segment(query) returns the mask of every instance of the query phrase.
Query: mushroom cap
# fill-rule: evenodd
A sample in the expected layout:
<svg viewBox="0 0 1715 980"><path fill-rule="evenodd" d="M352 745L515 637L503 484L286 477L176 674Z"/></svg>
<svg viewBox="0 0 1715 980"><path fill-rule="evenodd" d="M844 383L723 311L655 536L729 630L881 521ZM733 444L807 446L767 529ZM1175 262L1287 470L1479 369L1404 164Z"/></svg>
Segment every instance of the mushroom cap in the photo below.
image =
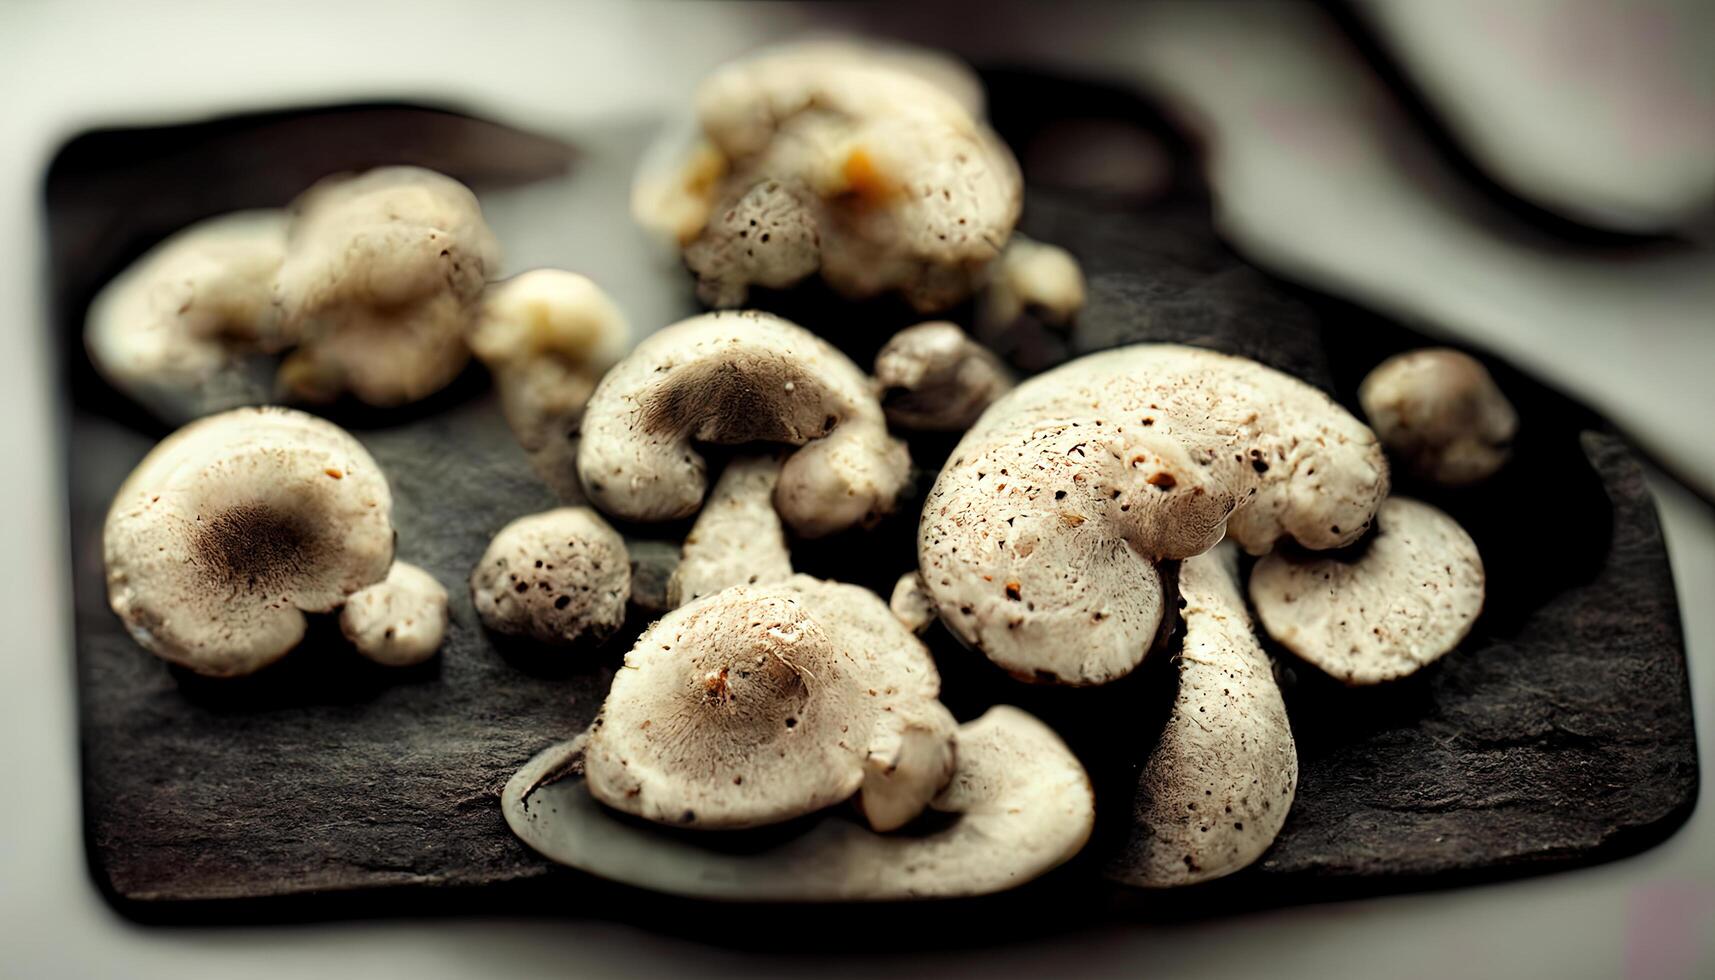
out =
<svg viewBox="0 0 1715 980"><path fill-rule="evenodd" d="M890 596L889 607L894 616L908 629L917 634L923 633L936 618L936 607L933 600L926 590L918 572L912 571L900 575Z"/></svg>
<svg viewBox="0 0 1715 980"><path fill-rule="evenodd" d="M287 344L271 302L272 282L285 254L287 215L283 210L239 211L198 222L162 241L107 284L91 303L86 320L85 343L94 366L109 382L166 420L184 420L235 407L268 401L272 393L274 364L269 356Z"/></svg>
<svg viewBox="0 0 1715 980"><path fill-rule="evenodd" d="M773 456L734 459L720 476L683 545L682 556L668 582L667 600L670 609L736 585L754 585L783 581L793 576L790 554L773 498L782 462Z"/></svg>
<svg viewBox="0 0 1715 980"><path fill-rule="evenodd" d="M1179 687L1167 725L1139 775L1139 798L1133 810L1134 831L1124 850L1110 864L1110 874L1127 884L1156 888L1194 884L1236 872L1258 859L1275 839L1293 802L1298 770L1296 750L1286 710L1269 661L1252 630L1238 586L1235 549L1226 545L1181 563L1179 581L1185 631L1178 663Z"/></svg>
<svg viewBox="0 0 1715 980"><path fill-rule="evenodd" d="M1287 375L1242 358L1176 345L1135 345L1083 357L1025 382L991 406L955 449L926 500L919 530L919 563L927 589L953 633L1017 677L1069 684L1105 683L1134 669L1152 646L1161 619L1162 595L1155 562L1200 554L1228 535L1252 552L1264 552L1286 536L1318 550L1348 545L1365 531L1388 486L1386 463L1372 433L1321 392Z"/></svg>
<svg viewBox="0 0 1715 980"><path fill-rule="evenodd" d="M991 277L981 296L978 320L983 328L978 332L986 336L1004 331L1027 313L1047 324L1058 327L1068 326L1086 303L1086 284L1081 268L1070 252L1058 246L1033 240L1016 232L1008 242L999 260L991 269Z"/></svg>
<svg viewBox="0 0 1715 980"><path fill-rule="evenodd" d="M591 793L608 806L661 823L707 829L734 829L780 822L847 800L864 787L870 754L898 755L908 727L934 728L940 679L927 649L895 620L880 599L862 588L797 576L786 582L762 586L739 586L695 600L664 616L640 637L618 673L589 740L584 763ZM938 783L920 795L924 801L941 788Z"/></svg>
<svg viewBox="0 0 1715 980"><path fill-rule="evenodd" d="M1359 388L1359 403L1383 444L1417 476L1443 486L1458 487L1482 481L1501 468L1510 456L1512 440L1519 426L1517 413L1481 362L1462 352L1445 347L1405 352L1383 361L1365 377Z"/></svg>
<svg viewBox="0 0 1715 980"><path fill-rule="evenodd" d="M483 219L475 196L456 180L418 167L381 167L356 175L338 175L316 183L294 203L286 257L274 283L274 300L284 324L301 337L301 345L281 376L290 389L307 398L329 398L348 390L364 402L391 406L426 397L452 380L467 360L464 332L486 280L499 269L499 248Z"/></svg>
<svg viewBox="0 0 1715 980"><path fill-rule="evenodd" d="M957 770L932 805L952 817L944 827L920 833L878 834L836 814L824 815L804 832L759 850L721 851L684 836L672 836L616 818L594 798L584 778L586 735L542 752L517 773L502 791L503 812L514 833L527 845L552 860L612 880L686 897L749 902L850 902L963 897L992 893L1020 886L1071 859L1086 844L1094 823L1094 797L1086 772L1060 738L1044 724L1014 707L1000 706L959 728Z"/></svg>
<svg viewBox="0 0 1715 980"><path fill-rule="evenodd" d="M970 427L989 405L1014 386L1012 375L996 355L967 336L956 324L937 320L909 327L892 336L875 358L875 375L888 421L900 428L931 431L962 431Z"/></svg>
<svg viewBox="0 0 1715 980"><path fill-rule="evenodd" d="M869 378L834 347L795 324L765 313L708 313L665 328L647 338L604 377L585 409L577 465L579 478L593 503L609 514L636 521L667 521L695 514L706 490L706 467L693 442L733 445L768 441L802 447L786 459L775 495L775 506L787 524L804 537L824 536L890 512L910 473L905 444L889 436Z"/></svg>
<svg viewBox="0 0 1715 980"><path fill-rule="evenodd" d="M498 633L529 638L544 644L563 645L604 643L625 619L631 572L625 543L618 533L593 511L584 507L564 507L518 518L497 532L471 574L470 584L474 605L485 626Z"/></svg>
<svg viewBox="0 0 1715 980"><path fill-rule="evenodd" d="M123 483L108 512L103 540L110 604L139 644L164 659L213 677L251 673L284 655L303 638L306 612L327 612L343 604L351 594L384 578L394 556L390 489L376 462L353 437L328 421L284 408L235 409L191 423L158 444Z"/></svg>
<svg viewBox="0 0 1715 980"><path fill-rule="evenodd" d="M1376 684L1410 675L1454 649L1464 638L1482 610L1485 585L1484 567L1474 541L1451 517L1428 504L1402 497L1388 497L1377 514L1376 532L1353 561L1341 556L1301 556L1278 552L1257 561L1248 586L1259 620L1271 638L1338 680L1351 685Z"/></svg>
<svg viewBox="0 0 1715 980"><path fill-rule="evenodd" d="M364 657L387 666L408 666L428 660L440 649L449 621L447 590L425 570L407 563L395 561L383 581L363 588L350 596L341 610L340 625L343 634Z"/></svg>

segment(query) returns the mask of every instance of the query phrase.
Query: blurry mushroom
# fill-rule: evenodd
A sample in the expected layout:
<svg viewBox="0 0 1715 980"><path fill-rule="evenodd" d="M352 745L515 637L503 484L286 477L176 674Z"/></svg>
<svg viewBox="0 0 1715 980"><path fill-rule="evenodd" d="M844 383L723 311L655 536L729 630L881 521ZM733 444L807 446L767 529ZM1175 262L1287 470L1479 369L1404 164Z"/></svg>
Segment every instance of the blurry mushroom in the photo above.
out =
<svg viewBox="0 0 1715 980"><path fill-rule="evenodd" d="M971 426L988 406L1014 386L1011 373L992 352L973 341L953 323L939 321L914 325L894 335L875 357L875 375L888 421L899 428L933 431L961 431Z"/></svg>
<svg viewBox="0 0 1715 980"><path fill-rule="evenodd" d="M182 421L239 406L269 402L274 388L275 354L290 344L290 336L280 328L271 300L272 281L285 253L287 217L285 211L244 211L207 219L182 230L151 249L101 290L89 307L84 340L94 366L110 383L165 420Z"/></svg>
<svg viewBox="0 0 1715 980"><path fill-rule="evenodd" d="M647 338L604 377L586 407L577 463L579 478L591 501L610 515L636 521L667 521L695 514L706 490L705 462L692 446L697 442L725 445L765 442L801 446L785 460L774 498L779 515L804 538L822 536L874 519L891 510L910 472L906 446L889 436L869 378L835 348L793 323L761 313L709 313L665 328Z"/></svg>
<svg viewBox="0 0 1715 980"><path fill-rule="evenodd" d="M582 507L565 507L519 518L498 531L471 574L470 585L475 608L484 624L495 632L554 645L601 644L624 622L630 585L630 564L623 539L592 510Z"/></svg>
<svg viewBox="0 0 1715 980"><path fill-rule="evenodd" d="M1464 639L1483 607L1485 584L1484 568L1474 541L1451 517L1424 502L1391 496L1378 511L1375 531L1352 560L1342 555L1302 556L1280 551L1260 559L1250 575L1250 596L1268 636L1346 685L1370 685L1408 676L1454 649Z"/></svg>
<svg viewBox="0 0 1715 980"><path fill-rule="evenodd" d="M1268 659L1253 633L1238 586L1235 548L1227 544L1182 563L1178 579L1185 633L1177 662L1179 685L1170 719L1141 771L1131 839L1110 864L1110 875L1128 884L1155 888L1188 885L1232 874L1258 859L1275 839L1293 802L1298 770L1296 750L1285 707Z"/></svg>
<svg viewBox="0 0 1715 980"><path fill-rule="evenodd" d="M998 262L991 267L990 279L980 295L977 319L979 336L986 338L996 336L1017 325L1027 316L1044 326L1060 329L1068 328L1085 303L1086 289L1082 271L1075 258L1063 248L1033 240L1021 234L1013 234Z"/></svg>
<svg viewBox="0 0 1715 980"><path fill-rule="evenodd" d="M933 600L924 587L919 573L912 571L904 574L898 579L890 596L889 609L899 621L914 633L921 634L929 627L936 617L936 608Z"/></svg>
<svg viewBox="0 0 1715 980"><path fill-rule="evenodd" d="M1358 390L1361 407L1382 442L1414 475L1440 485L1454 487L1470 485L1488 478L1506 463L1518 425L1518 415L1482 363L1467 354L1446 347L1405 352L1385 360L1367 375Z"/></svg>
<svg viewBox="0 0 1715 980"><path fill-rule="evenodd" d="M681 559L668 582L667 599L670 609L734 585L780 582L793 576L790 555L779 518L774 509L773 497L781 468L780 460L772 456L735 459L721 475L684 543Z"/></svg>
<svg viewBox="0 0 1715 980"><path fill-rule="evenodd" d="M1200 554L1228 535L1255 554L1288 537L1314 549L1343 547L1363 534L1388 486L1386 463L1372 433L1325 395L1301 381L1243 358L1175 345L1138 345L1087 356L1026 381L993 405L959 443L926 500L919 529L919 562L923 580L943 619L959 638L1020 679L1079 685L1106 683L1135 669L1154 642L1162 614L1162 590L1155 562Z"/></svg>
<svg viewBox="0 0 1715 980"><path fill-rule="evenodd" d="M384 580L359 590L346 601L339 618L342 633L364 657L386 666L408 666L428 660L440 649L448 623L448 597L446 589L428 573L417 566L395 561Z"/></svg>
<svg viewBox="0 0 1715 980"><path fill-rule="evenodd" d="M668 601L668 588L681 556L681 543L675 541L632 537L626 539L625 544L630 559L631 577L630 603L639 610L651 614L665 613L676 606Z"/></svg>
<svg viewBox="0 0 1715 980"><path fill-rule="evenodd" d="M307 628L304 613L333 611L359 590L385 578L394 554L390 489L374 459L353 437L333 424L301 412L270 408L233 410L194 422L163 440L138 464L116 495L107 516L103 539L110 605L137 642L156 655L201 674L226 677L250 673L274 661L296 646Z"/></svg>
<svg viewBox="0 0 1715 980"><path fill-rule="evenodd" d="M295 202L286 255L275 282L274 300L286 329L299 338L300 345L281 367L281 382L297 399L329 401L346 391L370 405L391 406L418 400L441 389L457 375L469 357L464 336L485 282L499 270L499 251L472 192L449 177L416 167L382 167L359 174L327 178L311 187Z"/></svg>

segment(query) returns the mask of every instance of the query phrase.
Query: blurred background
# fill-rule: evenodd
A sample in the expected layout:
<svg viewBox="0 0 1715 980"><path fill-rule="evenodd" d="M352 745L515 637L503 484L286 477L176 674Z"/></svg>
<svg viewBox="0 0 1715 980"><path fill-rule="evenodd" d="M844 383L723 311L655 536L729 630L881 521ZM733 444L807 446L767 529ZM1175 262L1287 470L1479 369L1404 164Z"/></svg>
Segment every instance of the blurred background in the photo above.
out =
<svg viewBox="0 0 1715 980"><path fill-rule="evenodd" d="M1696 2L1183 3L930 5L403 3L10 3L0 7L0 333L0 439L12 464L0 491L0 715L0 762L11 789L0 803L0 973L8 976L403 975L804 972L805 963L766 961L609 925L477 918L210 930L143 928L118 918L89 883L79 832L56 378L49 347L41 179L60 146L87 129L187 122L222 114L344 102L397 100L451 106L578 144L580 133L646 126L683 102L707 70L760 44L816 31L855 30L943 47L979 64L1033 66L1133 87L1160 106L1198 146L1222 236L1257 265L1509 361L1603 412L1647 453L1680 592L1703 757L1708 758L1715 669L1715 437L1715 4ZM1702 812L1664 845L1614 864L1527 881L1150 927L1131 924L1037 943L1015 936L989 954L817 964L817 972L859 971L1311 976L1331 973L1675 977L1715 975L1715 819ZM1165 166L1154 147L1069 129L1083 180L1146 194ZM639 254L606 238L624 201L579 200L587 226L534 228L544 239L576 238L597 280L622 279ZM484 199L497 225L529 223L527 202ZM655 327L645 279L625 302L639 324ZM533 242L512 235L508 247L528 258ZM1024 160L1026 168L1051 173L1056 160Z"/></svg>

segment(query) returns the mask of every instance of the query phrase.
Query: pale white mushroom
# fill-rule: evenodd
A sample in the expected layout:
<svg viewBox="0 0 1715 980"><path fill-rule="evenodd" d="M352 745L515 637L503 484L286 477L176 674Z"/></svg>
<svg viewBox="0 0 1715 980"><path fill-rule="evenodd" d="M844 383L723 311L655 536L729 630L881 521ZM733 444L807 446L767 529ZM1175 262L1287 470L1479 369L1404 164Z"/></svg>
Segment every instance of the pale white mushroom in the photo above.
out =
<svg viewBox="0 0 1715 980"><path fill-rule="evenodd" d="M780 582L793 576L790 554L773 500L781 466L779 458L753 457L733 460L721 475L683 545L681 558L668 582L667 601L671 608L735 585Z"/></svg>
<svg viewBox="0 0 1715 980"><path fill-rule="evenodd" d="M1405 352L1383 361L1365 377L1358 391L1361 408L1384 445L1416 476L1448 487L1466 486L1486 479L1506 464L1518 426L1518 414L1483 365L1473 357L1453 349L1437 348Z"/></svg>
<svg viewBox="0 0 1715 980"><path fill-rule="evenodd" d="M1482 609L1485 589L1484 567L1474 541L1451 517L1431 506L1408 498L1390 497L1378 511L1375 532L1355 558L1276 552L1260 560L1251 573L1250 594L1259 619L1269 636L1302 658L1348 685L1369 685L1408 676L1454 649L1469 631Z"/></svg>
<svg viewBox="0 0 1715 980"><path fill-rule="evenodd" d="M852 902L977 896L1017 887L1070 860L1084 847L1094 825L1094 799L1089 779L1074 755L1050 728L1016 708L1000 706L958 729L958 764L951 782L930 805L948 816L947 824L921 833L878 834L850 820L823 818L804 831L763 848L732 852L616 818L593 797L585 780L587 735L548 749L534 758L509 781L502 794L502 810L511 829L526 845L554 861L612 880L685 897L754 902Z"/></svg>
<svg viewBox="0 0 1715 980"><path fill-rule="evenodd" d="M889 608L896 618L914 633L921 634L932 624L938 614L934 601L925 588L918 572L912 571L903 574L897 581L890 597Z"/></svg>
<svg viewBox="0 0 1715 980"><path fill-rule="evenodd" d="M274 299L283 323L301 343L281 368L281 382L296 398L325 401L346 392L367 403L386 407L418 400L441 389L459 373L469 357L464 337L486 280L499 270L499 250L472 192L450 177L416 167L382 167L359 174L327 178L308 189L294 204L286 256L275 281Z"/></svg>
<svg viewBox="0 0 1715 980"><path fill-rule="evenodd" d="M991 266L990 277L979 297L977 320L979 335L988 338L1002 333L1028 315L1044 325L1062 329L1068 327L1085 304L1086 286L1081 268L1074 257L1064 248L1034 240L1015 232L998 261Z"/></svg>
<svg viewBox="0 0 1715 980"><path fill-rule="evenodd" d="M625 621L631 571L625 544L620 535L588 507L564 507L515 519L497 533L471 574L470 584L475 609L486 627L498 633L522 637L551 645L601 644Z"/></svg>
<svg viewBox="0 0 1715 980"><path fill-rule="evenodd" d="M408 666L428 660L441 648L448 622L448 595L445 587L426 571L414 565L395 560L384 581L363 588L349 597L341 611L340 624L342 632L360 654L378 663L389 666Z"/></svg>
<svg viewBox="0 0 1715 980"><path fill-rule="evenodd" d="M287 218L285 211L236 212L195 223L158 244L105 286L90 305L85 328L85 344L95 367L110 383L166 420L184 420L243 405L268 402L274 390L275 354L290 344L290 335L282 329L271 302L272 282L285 253Z"/></svg>
<svg viewBox="0 0 1715 980"><path fill-rule="evenodd" d="M1296 749L1285 707L1268 658L1253 633L1238 586L1235 548L1227 545L1183 562L1178 576L1185 632L1178 667L1178 691L1166 726L1141 771L1130 839L1109 864L1109 875L1128 884L1156 888L1187 885L1229 875L1255 862L1274 841L1294 800L1298 769Z"/></svg>
<svg viewBox="0 0 1715 980"><path fill-rule="evenodd" d="M969 428L989 405L1013 387L1013 376L996 355L970 338L953 323L940 321L917 324L897 333L878 352L875 362L875 376L889 423L902 428L931 431L961 431Z"/></svg>
<svg viewBox="0 0 1715 980"><path fill-rule="evenodd" d="M799 536L817 537L870 521L892 510L909 474L909 456L903 443L890 437L869 377L831 345L795 324L764 313L709 313L665 328L644 340L602 379L584 411L577 475L591 501L607 513L626 520L659 521L688 517L700 507L707 484L705 463L693 444L781 443L801 447L784 462L773 501L782 518Z"/></svg>
<svg viewBox="0 0 1715 980"><path fill-rule="evenodd" d="M124 482L108 511L103 538L110 605L139 644L164 659L209 676L245 675L273 662L297 645L306 629L305 613L333 611L359 590L384 579L393 560L390 487L372 457L351 435L325 420L287 409L234 409L190 424L156 445Z"/></svg>
<svg viewBox="0 0 1715 980"><path fill-rule="evenodd" d="M956 447L925 502L919 530L919 568L943 620L961 639L1019 678L1076 685L1105 683L1134 669L1153 645L1161 619L1162 590L1155 562L1200 554L1228 535L1252 553L1264 553L1285 537L1317 550L1346 546L1363 535L1389 485L1385 459L1372 433L1325 395L1301 381L1243 358L1175 345L1138 345L1086 356L1029 380L995 403Z"/></svg>

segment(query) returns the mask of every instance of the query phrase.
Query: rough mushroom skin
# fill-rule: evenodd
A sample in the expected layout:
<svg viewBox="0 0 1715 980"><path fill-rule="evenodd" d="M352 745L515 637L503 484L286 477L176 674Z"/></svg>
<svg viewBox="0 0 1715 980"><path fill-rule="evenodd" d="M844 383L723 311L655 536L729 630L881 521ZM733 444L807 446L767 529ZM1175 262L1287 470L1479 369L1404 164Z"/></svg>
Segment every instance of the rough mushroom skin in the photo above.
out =
<svg viewBox="0 0 1715 980"><path fill-rule="evenodd" d="M1245 359L1177 345L1136 345L1087 356L1029 380L995 403L961 441L927 497L919 529L919 566L943 621L962 639L1018 678L1076 685L1105 683L1134 670L1151 647L1161 619L1162 593L1156 562L1196 556L1228 536L1255 554L1288 537L1314 549L1344 547L1363 535L1388 487L1386 463L1372 433L1322 393L1303 382Z"/></svg>
<svg viewBox="0 0 1715 980"><path fill-rule="evenodd" d="M782 463L775 457L753 457L733 460L721 475L683 545L681 559L669 580L667 598L670 609L737 584L753 585L784 581L793 575L789 549L773 501Z"/></svg>
<svg viewBox="0 0 1715 980"><path fill-rule="evenodd" d="M418 400L441 389L459 373L469 357L464 336L485 283L499 269L499 246L483 220L476 198L466 187L443 175L416 167L381 167L361 174L330 177L309 188L294 204L286 256L274 283L274 300L283 324L300 339L300 345L281 367L281 382L296 398L327 401L346 391L370 405L391 406Z"/></svg>
<svg viewBox="0 0 1715 980"><path fill-rule="evenodd" d="M161 658L208 676L228 677L250 673L278 659L299 643L306 627L305 612L331 612L355 592L384 578L394 556L390 488L375 461L352 436L327 421L291 409L235 409L191 423L158 444L123 483L108 512L103 540L110 605L139 644Z"/></svg>
<svg viewBox="0 0 1715 980"><path fill-rule="evenodd" d="M882 393L882 403L889 422L899 428L929 431L961 431L970 427L988 406L1014 386L1013 376L996 355L970 338L956 325L941 320L908 327L892 337L875 357L875 377Z"/></svg>
<svg viewBox="0 0 1715 980"><path fill-rule="evenodd" d="M592 502L608 514L633 521L664 521L690 516L700 507L707 483L705 462L693 447L695 441L723 445L765 442L801 446L785 460L775 495L775 508L799 536L818 537L874 520L892 509L909 475L909 456L903 443L890 437L869 377L830 345L795 324L763 313L709 313L668 327L648 337L606 375L585 408L577 464L579 479Z"/></svg>
<svg viewBox="0 0 1715 980"><path fill-rule="evenodd" d="M849 819L824 819L766 850L738 852L710 849L700 841L614 818L592 795L584 778L588 734L549 749L530 761L505 785L501 806L509 825L521 840L550 859L602 877L667 893L706 899L761 902L845 902L948 898L988 894L1020 886L1072 858L1085 846L1094 824L1094 797L1088 777L1074 755L1049 727L1014 707L998 706L958 730L958 759L954 777L930 805L948 815L945 825L918 833L878 834Z"/></svg>
<svg viewBox="0 0 1715 980"><path fill-rule="evenodd" d="M781 822L842 802L875 781L874 810L890 821L907 821L944 786L948 773L936 767L936 752L918 739L935 732L950 743L955 724L938 701L939 676L925 647L897 623L877 597L861 588L798 576L782 584L735 587L694 601L667 614L640 637L617 675L586 748L585 769L591 794L610 807L656 822L701 829L735 829Z"/></svg>
<svg viewBox="0 0 1715 980"><path fill-rule="evenodd" d="M1442 347L1405 352L1385 360L1367 375L1359 387L1359 404L1383 444L1413 475L1444 486L1459 487L1482 482L1507 462L1518 426L1518 414L1481 362L1462 352Z"/></svg>
<svg viewBox="0 0 1715 980"><path fill-rule="evenodd" d="M1252 570L1249 591L1259 619L1269 636L1303 659L1350 686L1376 684L1408 676L1453 650L1465 637L1482 610L1485 588L1484 568L1474 541L1452 518L1427 503L1391 496L1378 511L1375 531L1354 560L1341 556L1305 556L1279 552L1262 558Z"/></svg>
<svg viewBox="0 0 1715 980"><path fill-rule="evenodd" d="M1234 873L1256 861L1274 841L1293 803L1298 771L1296 749L1285 707L1268 658L1252 630L1238 586L1236 552L1230 544L1182 562L1179 579L1185 635L1178 660L1179 688L1167 725L1139 775L1140 798L1134 810L1135 837L1112 870L1127 884L1153 888L1189 885Z"/></svg>
<svg viewBox="0 0 1715 980"><path fill-rule="evenodd" d="M94 366L112 384L165 420L181 421L240 406L269 402L273 391L274 354L289 345L290 337L282 328L271 301L273 280L286 252L287 213L272 210L235 212L193 224L158 244L106 285L90 304L84 340Z"/></svg>
<svg viewBox="0 0 1715 980"><path fill-rule="evenodd" d="M426 571L414 565L395 561L384 580L360 590L347 599L340 616L340 626L343 634L364 657L387 666L408 666L428 660L440 649L448 623L448 597L446 589Z"/></svg>
<svg viewBox="0 0 1715 980"><path fill-rule="evenodd" d="M593 511L586 507L565 507L519 518L498 531L471 574L470 584L474 605L484 625L497 633L528 638L550 646L597 645L606 641L625 619L631 572L624 539Z"/></svg>
<svg viewBox="0 0 1715 980"><path fill-rule="evenodd" d="M978 312L979 336L992 337L1015 325L1027 314L1048 327L1068 328L1086 303L1086 286L1081 267L1070 253L1061 247L1036 241L1021 234L1013 234L999 260L991 268L991 277L980 295Z"/></svg>
<svg viewBox="0 0 1715 980"><path fill-rule="evenodd" d="M918 572L912 571L903 574L897 581L890 597L889 607L896 619L915 634L922 634L935 620L937 613L934 601L925 588Z"/></svg>

